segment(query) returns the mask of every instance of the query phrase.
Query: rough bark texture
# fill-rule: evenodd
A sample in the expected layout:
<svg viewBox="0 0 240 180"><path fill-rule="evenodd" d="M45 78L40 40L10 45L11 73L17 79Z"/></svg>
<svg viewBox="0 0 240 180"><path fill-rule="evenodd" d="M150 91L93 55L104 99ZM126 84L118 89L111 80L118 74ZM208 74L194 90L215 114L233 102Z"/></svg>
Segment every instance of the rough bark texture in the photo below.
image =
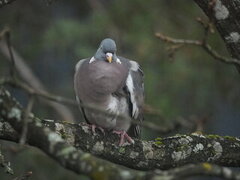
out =
<svg viewBox="0 0 240 180"><path fill-rule="evenodd" d="M126 144L125 146L121 147L118 146L119 137L115 136L111 132L104 135L100 132L94 135L85 123L79 125L69 124L63 124L51 122L45 124L51 124L52 128L63 136L64 136L66 140L76 147L107 160L135 169L145 170L162 169L167 169L183 165L189 163L195 163L206 162L229 166L240 166L240 154L238 153L240 149L240 140L233 137L222 137L215 135L207 135L205 136L197 134L185 135L181 135L165 138L157 138L153 141L147 141L135 140L135 144L133 145Z"/></svg>
<svg viewBox="0 0 240 180"><path fill-rule="evenodd" d="M238 59L240 62L240 1L238 0L194 0L209 18L210 19L212 20L221 36L225 43L229 51L233 58ZM238 69L240 73L240 68L238 65Z"/></svg>
<svg viewBox="0 0 240 180"><path fill-rule="evenodd" d="M196 163L207 162L227 166L240 167L240 139L234 137L211 135L201 135L197 134L185 135L181 135L165 138L158 138L153 141L147 141L135 140L135 144L131 145L127 143L120 147L118 146L119 138L117 135L107 131L105 135L98 131L93 135L88 125L84 123L80 124L61 123L50 120L41 120L31 115L30 117L28 136L27 142L32 145L38 147L55 159L57 159L56 154L59 154L59 149L64 149L65 145L61 144L63 140L77 149L85 151L118 164L120 164L134 169L143 170L163 169L167 169L183 165L189 163ZM17 132L21 132L23 115L24 111L20 105L10 97L8 93L2 89L0 95L0 118L0 138L13 141L17 141L19 137ZM40 133L50 132L51 131L45 128L53 130L51 132L57 132L52 136L60 135L62 139L58 142L54 142L54 146L49 140L48 135L44 136ZM49 148L52 150L49 152Z"/></svg>

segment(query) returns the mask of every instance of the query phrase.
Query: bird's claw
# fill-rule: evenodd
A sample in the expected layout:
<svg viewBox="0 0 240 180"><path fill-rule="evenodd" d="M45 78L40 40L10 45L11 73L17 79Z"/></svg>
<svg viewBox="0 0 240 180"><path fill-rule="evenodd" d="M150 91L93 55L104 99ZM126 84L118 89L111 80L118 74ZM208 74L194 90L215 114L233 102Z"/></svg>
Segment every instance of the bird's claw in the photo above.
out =
<svg viewBox="0 0 240 180"><path fill-rule="evenodd" d="M97 126L94 124L90 124L89 127L90 127L93 134L96 134L96 128L99 129L105 136L105 132L103 128L99 126Z"/></svg>
<svg viewBox="0 0 240 180"><path fill-rule="evenodd" d="M127 131L120 131L122 130L116 131L118 130L115 130L112 132L118 135L120 135L120 139L119 146L122 146L125 142L125 138L130 144L134 144L134 140L125 132Z"/></svg>

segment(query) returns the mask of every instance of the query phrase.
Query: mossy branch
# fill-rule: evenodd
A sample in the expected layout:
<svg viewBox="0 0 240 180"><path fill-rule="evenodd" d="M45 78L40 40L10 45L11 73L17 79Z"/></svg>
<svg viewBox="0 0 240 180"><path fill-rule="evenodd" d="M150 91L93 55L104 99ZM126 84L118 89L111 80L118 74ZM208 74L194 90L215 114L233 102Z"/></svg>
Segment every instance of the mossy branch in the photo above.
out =
<svg viewBox="0 0 240 180"><path fill-rule="evenodd" d="M240 167L240 139L233 137L225 136L192 134L188 135L178 135L166 138L157 138L153 141L147 141L135 140L135 145L126 144L122 147L117 146L119 137L109 132L105 135L98 131L94 135L90 130L88 125L84 123L80 124L73 124L65 122L60 123L49 120L40 120L30 113L28 125L29 130L27 135L26 142L39 148L57 161L63 166L76 172L82 174L92 177L95 172L99 173L99 167L103 168L105 173L111 171L121 174L122 171L126 171L130 174L140 178L148 176L155 176L156 172L151 170L158 169L169 169L191 163L199 163L206 162L220 165ZM23 120L24 110L10 95L5 89L0 88L0 138L17 142L20 136L19 134L23 126ZM90 154L96 155L113 163L108 162L97 158ZM104 174L104 176L112 177L114 174ZM130 168L124 168L116 164L120 164ZM149 170L148 172L136 171L138 170ZM83 151L92 153L84 153Z"/></svg>

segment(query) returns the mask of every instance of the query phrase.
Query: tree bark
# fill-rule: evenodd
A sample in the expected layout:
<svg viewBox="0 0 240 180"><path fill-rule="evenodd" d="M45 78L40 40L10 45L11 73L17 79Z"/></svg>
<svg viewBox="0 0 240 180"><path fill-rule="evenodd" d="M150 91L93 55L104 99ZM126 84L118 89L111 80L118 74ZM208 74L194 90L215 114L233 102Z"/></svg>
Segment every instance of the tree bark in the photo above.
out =
<svg viewBox="0 0 240 180"><path fill-rule="evenodd" d="M126 143L120 147L118 146L119 140L118 136L107 131L105 135L98 131L94 135L88 125L84 123L81 124L61 123L50 120L40 120L32 114L29 118L27 142L32 145L38 147L55 159L58 158L47 150L51 149L52 142L46 143L46 140L42 134L38 139L36 133L36 131L41 131L45 132L46 127L56 134L60 135L62 139L70 145L75 147L76 149L85 151L112 162L131 168L139 170L167 169L184 165L188 163L196 163L207 162L227 166L240 167L240 139L233 137L225 136L192 134L188 135L178 135L166 138L157 138L153 141L144 141L135 139L135 143L134 145ZM0 117L2 118L0 122L0 138L17 142L23 126L23 118L24 110L9 94L6 90L1 89L0 94Z"/></svg>

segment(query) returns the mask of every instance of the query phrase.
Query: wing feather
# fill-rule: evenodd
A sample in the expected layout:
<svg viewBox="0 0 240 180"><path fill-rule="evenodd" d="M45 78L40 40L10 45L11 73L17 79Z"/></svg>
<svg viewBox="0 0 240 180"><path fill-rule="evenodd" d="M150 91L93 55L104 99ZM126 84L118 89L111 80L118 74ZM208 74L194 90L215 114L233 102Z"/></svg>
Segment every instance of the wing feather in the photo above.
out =
<svg viewBox="0 0 240 180"><path fill-rule="evenodd" d="M80 111L81 111L83 116L85 120L88 124L90 123L89 120L88 120L84 109L81 105L82 102L78 94L80 93L77 91L78 81L78 72L80 69L83 63L87 60L89 60L89 58L88 58L86 59L79 60L75 67L74 82L74 88L76 96L76 99L79 106Z"/></svg>
<svg viewBox="0 0 240 180"><path fill-rule="evenodd" d="M134 61L128 61L130 62L130 66L129 73L126 83L127 88L128 92L130 105L132 108L130 108L130 114L132 118L140 121L141 123L143 120L143 114L144 94L144 89L143 76L144 78L143 72L140 67L138 63ZM139 125L132 124L128 132L129 134L130 135L134 137L140 137L141 133L141 129Z"/></svg>

